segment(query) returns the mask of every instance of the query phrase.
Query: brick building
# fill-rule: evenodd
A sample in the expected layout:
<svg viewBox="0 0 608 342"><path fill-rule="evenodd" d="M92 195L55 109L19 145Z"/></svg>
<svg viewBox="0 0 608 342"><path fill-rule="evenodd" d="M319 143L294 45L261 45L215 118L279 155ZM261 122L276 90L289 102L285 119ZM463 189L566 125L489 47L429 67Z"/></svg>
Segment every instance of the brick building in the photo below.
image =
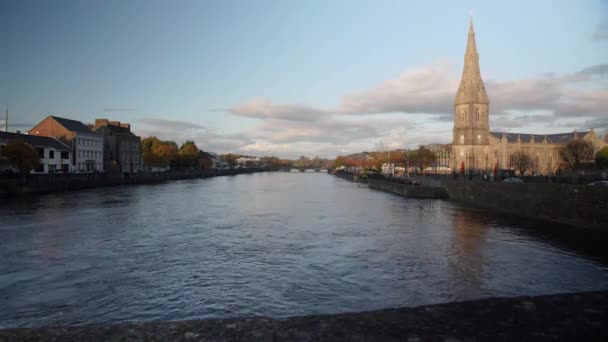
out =
<svg viewBox="0 0 608 342"><path fill-rule="evenodd" d="M74 172L101 172L104 170L103 165L103 139L84 124L79 121L52 116L48 116L29 131L29 135L43 136L55 138L60 140L72 148L72 167Z"/></svg>

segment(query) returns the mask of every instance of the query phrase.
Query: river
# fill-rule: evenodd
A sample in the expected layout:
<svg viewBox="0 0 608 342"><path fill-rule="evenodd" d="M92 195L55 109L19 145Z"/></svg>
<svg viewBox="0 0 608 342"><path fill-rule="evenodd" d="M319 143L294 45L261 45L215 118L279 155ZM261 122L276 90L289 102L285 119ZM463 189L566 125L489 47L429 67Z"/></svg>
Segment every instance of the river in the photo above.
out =
<svg viewBox="0 0 608 342"><path fill-rule="evenodd" d="M83 324L134 321L194 319L261 315L275 317L346 312L437 303L496 296L531 295L608 289L608 268L603 264L530 232L530 226L538 223L515 221L445 201L405 199L321 173L282 173L278 172L167 182L162 184L114 187L9 200L0 207L0 328L57 324Z"/></svg>

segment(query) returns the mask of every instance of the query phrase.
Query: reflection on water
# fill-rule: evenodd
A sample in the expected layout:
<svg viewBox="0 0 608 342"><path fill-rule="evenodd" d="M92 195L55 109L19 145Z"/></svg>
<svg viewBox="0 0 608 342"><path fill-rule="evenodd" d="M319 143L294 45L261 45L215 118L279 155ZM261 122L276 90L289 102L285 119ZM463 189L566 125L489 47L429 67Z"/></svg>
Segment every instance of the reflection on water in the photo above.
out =
<svg viewBox="0 0 608 342"><path fill-rule="evenodd" d="M494 217L484 212L464 208L446 201L405 199L377 191L324 174L312 173L266 173L173 182L155 185L107 188L8 201L0 206L0 308L0 327L111 322L132 320L183 319L261 315L280 317L295 315L356 311L486 297L608 289L608 272L602 265L530 234L528 228L536 223Z"/></svg>
<svg viewBox="0 0 608 342"><path fill-rule="evenodd" d="M482 288L482 280L484 260L484 255L483 251L488 225L474 216L457 214L453 216L452 236L452 253L448 259L450 274L453 283L459 283L464 298L475 298Z"/></svg>

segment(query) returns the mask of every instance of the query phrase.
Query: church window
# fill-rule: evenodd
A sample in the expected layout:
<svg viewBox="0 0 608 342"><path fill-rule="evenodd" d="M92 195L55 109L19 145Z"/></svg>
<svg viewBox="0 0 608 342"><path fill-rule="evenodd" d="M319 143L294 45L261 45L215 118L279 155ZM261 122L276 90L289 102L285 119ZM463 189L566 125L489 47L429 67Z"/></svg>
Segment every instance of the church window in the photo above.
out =
<svg viewBox="0 0 608 342"><path fill-rule="evenodd" d="M460 143L463 144L464 144L465 140L464 135L461 135L460 138Z"/></svg>
<svg viewBox="0 0 608 342"><path fill-rule="evenodd" d="M480 114L479 109L477 109L476 114L476 119L479 123L480 119Z"/></svg>

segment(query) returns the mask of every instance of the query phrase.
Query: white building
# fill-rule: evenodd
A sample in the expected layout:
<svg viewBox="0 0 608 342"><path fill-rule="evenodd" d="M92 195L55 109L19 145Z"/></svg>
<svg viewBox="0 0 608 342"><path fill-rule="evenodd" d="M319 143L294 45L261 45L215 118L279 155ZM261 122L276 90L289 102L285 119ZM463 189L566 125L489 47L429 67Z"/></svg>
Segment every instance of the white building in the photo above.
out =
<svg viewBox="0 0 608 342"><path fill-rule="evenodd" d="M257 167L259 166L261 162L260 158L254 157L243 157L236 159L236 161L241 167Z"/></svg>
<svg viewBox="0 0 608 342"><path fill-rule="evenodd" d="M72 171L71 160L71 148L62 142L54 138L16 133L0 132L0 159L2 159L2 147L14 140L21 140L32 146L37 152L40 159L40 163L38 167L29 172L35 174L60 173L68 173ZM4 161L0 169L13 169L13 166Z"/></svg>
<svg viewBox="0 0 608 342"><path fill-rule="evenodd" d="M91 129L79 121L52 116L49 116L29 131L29 135L45 136L60 139L70 145L72 150L72 167L75 172L92 172L96 171L101 172L104 170L103 161L104 156L103 153L104 148L103 137L94 133Z"/></svg>

